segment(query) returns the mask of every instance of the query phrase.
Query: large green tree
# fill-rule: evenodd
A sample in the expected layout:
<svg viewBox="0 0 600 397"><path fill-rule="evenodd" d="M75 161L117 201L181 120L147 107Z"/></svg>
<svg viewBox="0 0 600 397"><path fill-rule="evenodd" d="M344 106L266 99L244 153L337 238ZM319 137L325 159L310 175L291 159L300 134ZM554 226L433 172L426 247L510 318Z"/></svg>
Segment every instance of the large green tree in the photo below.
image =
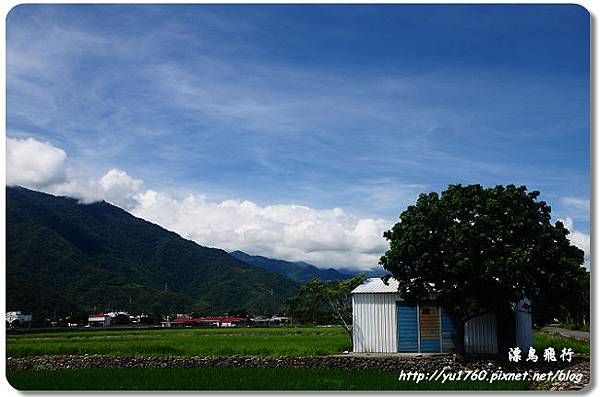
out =
<svg viewBox="0 0 600 397"><path fill-rule="evenodd" d="M539 191L528 192L525 186L518 187L513 185L485 188L479 185L451 185L440 195L436 193L421 194L415 205L409 206L400 216L400 221L384 234L391 247L380 260L380 264L400 281L399 292L404 299L413 303L427 301L440 306L453 320L456 333L455 344L458 355L464 355L464 326L466 321L484 312L496 313L499 333L499 353L504 353L514 340L514 327L509 325L515 303L524 298L533 298L543 293L545 304L559 306L561 298L579 288L584 258L583 252L568 241L568 231L561 222L551 223L551 207L539 198Z"/></svg>

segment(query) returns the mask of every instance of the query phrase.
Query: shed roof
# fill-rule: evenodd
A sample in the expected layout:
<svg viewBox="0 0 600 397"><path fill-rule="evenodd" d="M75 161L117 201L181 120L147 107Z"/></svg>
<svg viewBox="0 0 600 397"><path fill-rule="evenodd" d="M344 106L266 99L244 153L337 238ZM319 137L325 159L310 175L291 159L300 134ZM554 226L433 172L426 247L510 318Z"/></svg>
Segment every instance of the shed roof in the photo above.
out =
<svg viewBox="0 0 600 397"><path fill-rule="evenodd" d="M399 282L395 279L391 277L388 281L388 285L384 284L383 280L380 278L369 278L363 283L355 288L351 293L355 294L356 293L398 293L398 288Z"/></svg>

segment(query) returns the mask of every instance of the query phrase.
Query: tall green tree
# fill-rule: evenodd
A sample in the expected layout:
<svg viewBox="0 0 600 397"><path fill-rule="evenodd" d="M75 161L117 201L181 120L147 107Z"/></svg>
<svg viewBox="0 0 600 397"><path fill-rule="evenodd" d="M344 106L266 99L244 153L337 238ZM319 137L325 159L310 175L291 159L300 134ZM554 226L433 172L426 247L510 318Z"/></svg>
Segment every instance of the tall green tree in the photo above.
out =
<svg viewBox="0 0 600 397"><path fill-rule="evenodd" d="M561 298L577 289L583 271L583 252L568 241L568 231L561 222L551 223L551 207L539 198L539 191L528 192L525 186L517 187L513 185L485 188L479 185L451 185L440 195L436 193L421 194L415 205L409 206L400 216L400 221L384 234L391 247L380 260L380 264L400 281L399 292L410 303L429 301L440 306L453 320L456 332L456 354L464 355L464 325L468 320L485 312L494 312L497 317L499 337L499 353L504 353L514 339L514 327L506 325L511 318L514 306L519 300L545 294L545 304L559 306Z"/></svg>

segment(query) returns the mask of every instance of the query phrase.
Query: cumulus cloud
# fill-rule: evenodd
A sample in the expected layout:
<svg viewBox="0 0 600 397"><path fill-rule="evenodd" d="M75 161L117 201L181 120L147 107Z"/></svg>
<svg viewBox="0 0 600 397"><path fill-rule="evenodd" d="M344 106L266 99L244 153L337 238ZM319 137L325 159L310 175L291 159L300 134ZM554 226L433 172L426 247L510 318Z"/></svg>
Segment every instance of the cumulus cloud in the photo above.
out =
<svg viewBox="0 0 600 397"><path fill-rule="evenodd" d="M99 181L100 194L104 200L123 208L127 209L131 209L135 207L137 203L136 197L142 187L143 181L139 179L135 179L130 176L124 171L117 169L110 169Z"/></svg>
<svg viewBox="0 0 600 397"><path fill-rule="evenodd" d="M22 139L7 138L6 144L7 154L7 161L6 182L9 186L16 185L40 189L53 185L66 182L66 163L67 155L65 151L48 143L38 141L32 138Z"/></svg>
<svg viewBox="0 0 600 397"><path fill-rule="evenodd" d="M261 206L249 201L235 200L228 200L220 202L211 202L200 196L191 195L184 199L178 200L158 191L149 190L137 196L139 205L131 211L135 215L161 225L203 245L218 247L228 250L240 249L255 254L290 260L302 260L329 267L352 267L366 269L374 267L387 247L386 241L382 238L383 231L388 229L390 224L382 219L359 218L350 214L339 208L320 210L302 206L288 204Z"/></svg>
<svg viewBox="0 0 600 397"><path fill-rule="evenodd" d="M585 258L586 262L589 262L590 252L590 235L576 230L575 231L573 219L570 216L565 219L559 219L569 231L568 237L572 244L583 250L585 254Z"/></svg>
<svg viewBox="0 0 600 397"><path fill-rule="evenodd" d="M138 203L136 196L140 193L144 181L132 177L125 171L118 169L111 169L100 178L98 180L78 174L71 169L67 169L67 177L65 181L61 183L51 185L41 190L56 195L66 196L76 198L82 203L87 204L103 200L120 207L129 211L135 207Z"/></svg>
<svg viewBox="0 0 600 397"><path fill-rule="evenodd" d="M79 174L68 167L68 156L64 150L46 142L41 142L32 138L18 139L7 137L7 185L12 186L18 185L54 194L70 196L79 199L85 203L104 200L129 210L137 204L135 197L143 186L143 181L131 177L124 171L117 169L111 169L98 180Z"/></svg>

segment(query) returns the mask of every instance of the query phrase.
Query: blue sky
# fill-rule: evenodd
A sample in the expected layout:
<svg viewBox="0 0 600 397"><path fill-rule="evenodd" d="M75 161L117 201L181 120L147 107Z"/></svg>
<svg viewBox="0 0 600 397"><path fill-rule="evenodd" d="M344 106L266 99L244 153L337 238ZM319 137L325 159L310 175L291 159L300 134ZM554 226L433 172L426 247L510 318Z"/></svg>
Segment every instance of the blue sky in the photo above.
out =
<svg viewBox="0 0 600 397"><path fill-rule="evenodd" d="M273 6L91 6L21 5L12 10L7 21L7 137L17 139L33 138L65 151L70 177L100 178L110 169L118 169L143 182L144 187L180 201L190 193L215 204L230 199L247 200L261 207L295 204L320 211L339 208L359 219L382 219L389 223L421 192L441 191L450 183L523 184L542 192L542 198L551 204L556 218L570 218L579 233L589 235L590 150L589 129L589 15L576 5L494 6L398 5L376 6L285 5ZM180 231L163 216L148 218ZM278 254L297 260L308 258L299 252ZM251 245L246 250L277 255ZM326 258L311 258L324 264Z"/></svg>

